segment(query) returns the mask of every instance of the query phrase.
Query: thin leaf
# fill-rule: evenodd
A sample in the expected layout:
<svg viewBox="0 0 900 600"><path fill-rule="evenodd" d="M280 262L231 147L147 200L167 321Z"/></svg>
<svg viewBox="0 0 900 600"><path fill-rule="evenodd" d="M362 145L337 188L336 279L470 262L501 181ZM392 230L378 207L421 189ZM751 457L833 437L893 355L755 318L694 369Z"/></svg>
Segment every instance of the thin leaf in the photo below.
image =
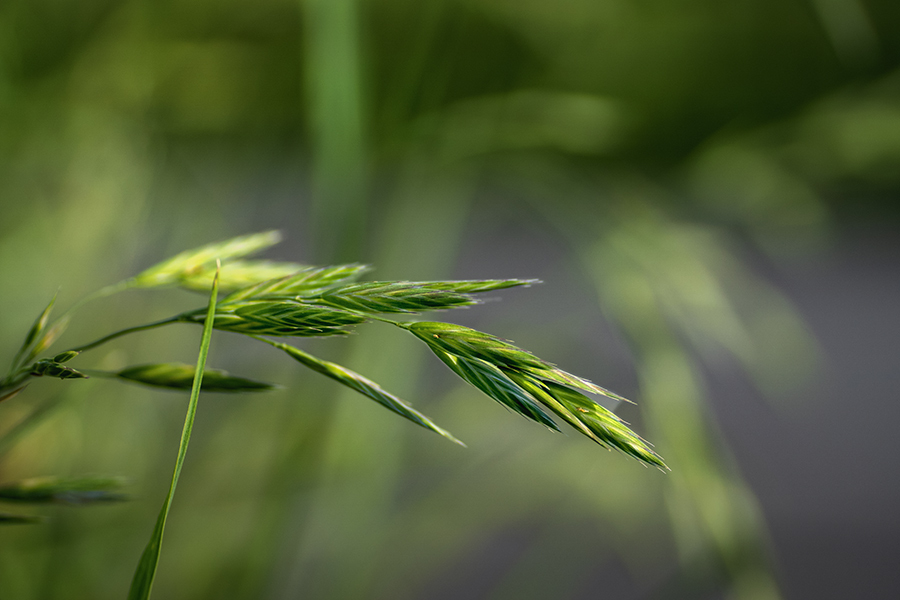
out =
<svg viewBox="0 0 900 600"><path fill-rule="evenodd" d="M146 385L179 390L189 390L192 386L196 367L181 363L162 363L132 366L117 372L115 376L129 381ZM201 390L207 392L255 392L275 389L273 385L239 377L229 375L226 371L207 368L204 372Z"/></svg>
<svg viewBox="0 0 900 600"><path fill-rule="evenodd" d="M212 286L207 314L204 324L199 353L189 403L174 471L169 490L160 512L153 532L136 569L128 596L129 600L145 600L149 599L158 564L166 522L188 447L199 398L212 333L214 317L216 310L218 287L218 277L214 277Z"/></svg>
<svg viewBox="0 0 900 600"><path fill-rule="evenodd" d="M305 366L334 380L381 404L395 413L460 445L465 445L447 431L438 426L427 417L418 412L402 400L386 391L374 382L352 371L334 363L319 359L292 346L267 340L260 340L284 351L290 356Z"/></svg>
<svg viewBox="0 0 900 600"><path fill-rule="evenodd" d="M127 499L126 495L121 492L125 481L119 478L100 477L93 477L73 479L63 479L56 477L41 477L5 485L0 488L0 500L27 503L50 503L83 504L122 501Z"/></svg>
<svg viewBox="0 0 900 600"><path fill-rule="evenodd" d="M246 256L267 248L280 242L282 237L278 231L273 230L265 232L236 237L225 241L210 244L183 252L148 269L130 279L130 287L150 288L181 283L210 269L216 264L216 260L224 260Z"/></svg>

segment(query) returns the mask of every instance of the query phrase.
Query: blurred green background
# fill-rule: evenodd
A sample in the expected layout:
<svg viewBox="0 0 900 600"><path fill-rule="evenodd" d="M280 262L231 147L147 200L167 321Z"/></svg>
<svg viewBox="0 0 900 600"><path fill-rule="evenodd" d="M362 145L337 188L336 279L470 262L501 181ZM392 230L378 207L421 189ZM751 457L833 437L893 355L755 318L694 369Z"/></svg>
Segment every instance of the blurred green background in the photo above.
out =
<svg viewBox="0 0 900 600"><path fill-rule="evenodd" d="M0 9L0 358L10 361L33 319L59 287L61 307L179 251L248 232L278 227L288 240L266 256L300 262L360 261L376 265L376 279L541 278L544 285L500 294L503 300L441 318L487 330L638 401L618 411L664 455L673 472L664 475L570 435L554 435L512 415L448 375L426 350L390 328L373 323L348 340L305 340L301 346L347 365L408 400L469 444L463 450L316 376L274 350L217 332L209 364L285 386L265 396L204 395L165 541L154 597L255 599L896 598L900 591L896 474L897 369L900 157L900 4L893 0L517 0L118 1L7 0ZM53 409L0 457L0 483L42 475L112 474L128 476L135 500L119 505L39 508L47 523L0 528L0 599L122 599L168 486L188 397L92 379L38 382L0 406L0 436L42 406ZM204 304L202 296L159 291L124 294L80 308L59 348ZM127 338L82 358L84 367L115 368L140 362L195 361L199 329L174 327Z"/></svg>

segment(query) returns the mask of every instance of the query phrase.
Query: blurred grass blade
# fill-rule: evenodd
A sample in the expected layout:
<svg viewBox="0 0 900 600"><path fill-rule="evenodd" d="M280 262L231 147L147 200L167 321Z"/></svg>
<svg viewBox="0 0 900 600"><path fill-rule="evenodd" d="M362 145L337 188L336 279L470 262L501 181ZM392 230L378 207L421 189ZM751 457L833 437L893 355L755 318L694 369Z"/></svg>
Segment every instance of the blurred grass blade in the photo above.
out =
<svg viewBox="0 0 900 600"><path fill-rule="evenodd" d="M131 366L115 373L116 377L140 384L178 390L186 390L191 389L194 377L195 367L181 363L162 363ZM266 391L276 388L273 385L230 375L225 371L208 368L204 370L201 390L207 392L243 392Z"/></svg>
<svg viewBox="0 0 900 600"><path fill-rule="evenodd" d="M183 252L144 271L130 279L130 287L148 288L176 284L213 268L217 261L247 256L281 242L281 234L277 231L273 230L260 233L236 237L228 240L207 245Z"/></svg>
<svg viewBox="0 0 900 600"><path fill-rule="evenodd" d="M49 319L49 316L55 303L58 293L56 293L42 312L34 322L27 335L21 347L15 356L12 366L11 371L14 371L20 364L30 362L27 360L21 361L22 358L44 329Z"/></svg>
<svg viewBox="0 0 900 600"><path fill-rule="evenodd" d="M531 284L536 280L482 280L476 281L404 282L372 282L345 286L315 297L314 301L352 310L379 313L416 313L422 311L455 308L476 304L477 300L468 294Z"/></svg>
<svg viewBox="0 0 900 600"><path fill-rule="evenodd" d="M145 600L149 599L158 565L165 525L186 454L199 399L204 371L210 344L217 301L218 285L218 277L214 277L205 321L202 334L200 348L187 412L171 484L150 539L142 555L134 575L128 597L129 600Z"/></svg>
<svg viewBox="0 0 900 600"><path fill-rule="evenodd" d="M311 267L296 263L259 260L236 260L223 264L219 277L219 288L222 293L229 293L266 281L284 278ZM186 277L179 283L182 287L193 290L205 292L210 289L216 268L212 265L203 268L195 274Z"/></svg>
<svg viewBox="0 0 900 600"><path fill-rule="evenodd" d="M376 401L392 411L425 428L435 432L448 439L463 446L464 444L447 431L435 424L431 420L414 409L402 400L386 391L374 382L352 371L334 363L319 359L287 344L278 343L262 338L256 338L280 349L305 366L334 380Z"/></svg>
<svg viewBox="0 0 900 600"><path fill-rule="evenodd" d="M0 512L0 526L6 525L27 524L33 524L40 523L44 520L40 517L28 515L20 515Z"/></svg>
<svg viewBox="0 0 900 600"><path fill-rule="evenodd" d="M63 479L56 477L42 477L0 486L0 500L27 503L49 503L82 504L121 501L126 500L127 496L121 491L125 482L121 478L99 477L92 477L73 479Z"/></svg>

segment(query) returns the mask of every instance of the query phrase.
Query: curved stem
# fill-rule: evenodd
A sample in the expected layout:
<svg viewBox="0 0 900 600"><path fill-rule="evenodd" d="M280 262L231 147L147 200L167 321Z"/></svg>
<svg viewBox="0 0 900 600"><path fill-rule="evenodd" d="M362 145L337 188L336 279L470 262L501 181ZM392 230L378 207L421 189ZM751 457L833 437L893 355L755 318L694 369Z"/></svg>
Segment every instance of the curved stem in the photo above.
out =
<svg viewBox="0 0 900 600"><path fill-rule="evenodd" d="M183 315L180 314L173 317L159 321L139 326L124 329L113 333L98 339L90 343L70 349L72 351L80 352L94 348L114 339L128 334L151 329L177 322L182 321Z"/></svg>

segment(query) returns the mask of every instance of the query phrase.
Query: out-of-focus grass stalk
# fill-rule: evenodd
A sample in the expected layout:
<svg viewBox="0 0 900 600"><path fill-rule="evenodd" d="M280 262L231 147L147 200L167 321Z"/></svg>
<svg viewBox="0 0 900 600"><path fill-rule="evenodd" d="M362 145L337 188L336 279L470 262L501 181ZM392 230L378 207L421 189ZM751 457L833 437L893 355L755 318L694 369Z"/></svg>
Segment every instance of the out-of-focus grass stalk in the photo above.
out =
<svg viewBox="0 0 900 600"><path fill-rule="evenodd" d="M306 92L313 156L313 226L311 230L319 261L354 260L359 258L365 233L367 184L368 173L365 140L365 126L359 29L358 0L301 0L304 20L304 45L303 50Z"/></svg>
<svg viewBox="0 0 900 600"><path fill-rule="evenodd" d="M668 478L666 496L673 532L684 570L677 586L708 585L724 576L728 597L738 600L773 600L781 597L768 557L765 527L752 492L736 473L724 445L718 439L706 408L695 365L668 322L651 278L636 265L617 259L607 246L600 243L585 252L586 262L593 275L604 306L624 331L633 349L642 392L640 402L645 420L658 449L668 457L672 472Z"/></svg>

